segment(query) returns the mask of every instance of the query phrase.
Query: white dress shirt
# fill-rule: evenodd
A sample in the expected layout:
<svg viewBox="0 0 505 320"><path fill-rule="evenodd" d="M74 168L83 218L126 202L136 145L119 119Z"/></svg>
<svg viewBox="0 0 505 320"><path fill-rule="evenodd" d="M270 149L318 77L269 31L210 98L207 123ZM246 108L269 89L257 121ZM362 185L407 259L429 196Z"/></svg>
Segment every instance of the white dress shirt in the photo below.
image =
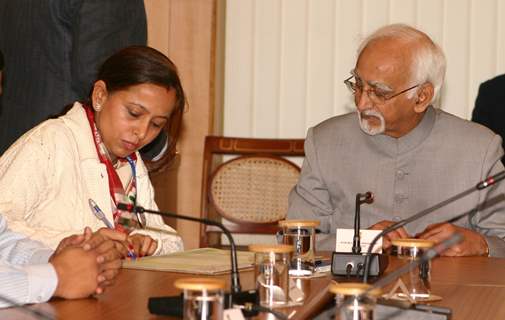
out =
<svg viewBox="0 0 505 320"><path fill-rule="evenodd" d="M3 296L20 304L44 302L49 300L54 293L58 282L57 275L55 270L48 260L53 251L45 246L40 242L29 239L22 235L11 231L7 228L7 224L3 216L0 216L0 308L9 306L9 304L1 299Z"/></svg>

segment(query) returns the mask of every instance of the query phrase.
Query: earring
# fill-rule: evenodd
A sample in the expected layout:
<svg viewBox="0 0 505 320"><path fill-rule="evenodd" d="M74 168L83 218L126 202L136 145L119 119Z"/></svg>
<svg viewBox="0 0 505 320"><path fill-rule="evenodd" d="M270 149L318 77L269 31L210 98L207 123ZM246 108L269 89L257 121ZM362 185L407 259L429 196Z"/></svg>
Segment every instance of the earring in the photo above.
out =
<svg viewBox="0 0 505 320"><path fill-rule="evenodd" d="M102 108L101 104L97 103L93 108L96 112L100 112Z"/></svg>

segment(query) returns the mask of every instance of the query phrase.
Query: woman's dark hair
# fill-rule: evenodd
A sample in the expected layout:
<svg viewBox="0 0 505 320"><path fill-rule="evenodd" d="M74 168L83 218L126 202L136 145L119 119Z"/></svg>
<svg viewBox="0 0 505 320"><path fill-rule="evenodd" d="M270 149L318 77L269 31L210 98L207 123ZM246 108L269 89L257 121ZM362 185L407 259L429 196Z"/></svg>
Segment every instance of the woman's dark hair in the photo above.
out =
<svg viewBox="0 0 505 320"><path fill-rule="evenodd" d="M167 123L163 129L168 135L168 148L162 158L154 162L147 160L145 162L150 172L160 171L166 167L176 156L176 143L180 132L182 117L186 104L186 98L181 83L176 66L170 59L160 52L152 48L143 46L132 46L121 50L107 59L100 68L96 80L101 80L105 82L108 92L112 92L126 89L131 86L148 83L158 85L170 89L174 89L176 93L176 104Z"/></svg>

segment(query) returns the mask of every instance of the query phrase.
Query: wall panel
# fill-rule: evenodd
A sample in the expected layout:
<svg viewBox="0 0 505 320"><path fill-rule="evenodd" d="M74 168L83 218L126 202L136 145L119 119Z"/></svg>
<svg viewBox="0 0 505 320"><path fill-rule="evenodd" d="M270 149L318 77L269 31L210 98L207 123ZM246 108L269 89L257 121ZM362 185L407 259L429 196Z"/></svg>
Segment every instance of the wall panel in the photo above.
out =
<svg viewBox="0 0 505 320"><path fill-rule="evenodd" d="M203 154L204 137L213 132L215 61L216 0L145 0L148 23L148 44L160 50L172 59L177 66L188 101L188 107L183 116L183 124L181 136L178 143L179 157L180 162L170 169L151 177L156 193L156 200L161 210L170 210L197 217L200 215L200 194L202 178ZM168 220L170 224L175 225L178 232L182 237L186 249L196 248L199 244L199 239L195 230L199 230L199 226L193 222L178 220Z"/></svg>
<svg viewBox="0 0 505 320"><path fill-rule="evenodd" d="M273 3L269 0L256 0L255 5L254 26L255 30L254 35L253 59L254 89L253 94L254 98L252 123L254 136L261 137L267 137L278 134L279 123L278 122L279 108L272 109L271 106L275 105L279 106L280 76L281 72L280 68L281 50L281 29L282 19L280 7L282 2L278 1ZM269 121L264 121L264 119L269 119Z"/></svg>
<svg viewBox="0 0 505 320"><path fill-rule="evenodd" d="M299 134L297 129L305 126L305 111L307 92L306 88L307 64L307 36L306 30L308 21L306 11L308 7L308 3L304 0L283 0L281 3L281 25L280 30L281 34L280 59L279 93L278 116L278 136L295 136ZM291 30L291 32L285 32L285 30Z"/></svg>
<svg viewBox="0 0 505 320"><path fill-rule="evenodd" d="M246 136L251 136L253 129L252 125L254 98L253 96L255 79L253 54L255 45L254 41L255 35L254 23L255 17L254 4L255 0L243 0L241 1L228 1L226 10L225 51L225 82L224 101L226 110L224 114L224 131L227 135ZM266 77L271 75L262 75Z"/></svg>

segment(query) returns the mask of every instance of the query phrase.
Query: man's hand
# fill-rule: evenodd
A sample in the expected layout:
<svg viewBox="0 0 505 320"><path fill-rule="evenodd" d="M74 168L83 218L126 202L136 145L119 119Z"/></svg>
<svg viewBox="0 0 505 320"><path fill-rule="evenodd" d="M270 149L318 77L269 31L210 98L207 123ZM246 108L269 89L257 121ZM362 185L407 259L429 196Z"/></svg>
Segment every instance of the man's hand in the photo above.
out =
<svg viewBox="0 0 505 320"><path fill-rule="evenodd" d="M410 238L410 237L407 232L403 227L400 228L391 232L387 234L383 237L383 242L382 246L384 250L389 249L391 246L391 241L396 239L403 238ZM369 229L374 230L383 230L388 227L394 224L396 222L385 220L383 220L369 227Z"/></svg>
<svg viewBox="0 0 505 320"><path fill-rule="evenodd" d="M93 234L89 228L86 228L84 233L85 241L82 246L85 251L93 251L98 255L96 260L99 265L99 274L97 278L98 286L95 292L99 294L103 293L106 287L111 285L114 283L114 279L117 275L121 266L121 258L125 257L127 253L127 235L123 233L107 228L103 228L94 233Z"/></svg>
<svg viewBox="0 0 505 320"><path fill-rule="evenodd" d="M121 258L127 256L127 235L107 228L103 228L93 233L89 227L86 227L82 235L74 235L63 239L49 260L52 263L56 262L55 269L66 261L68 255L67 251L71 249L81 249L81 254L93 254L95 262L94 266L85 265L85 269L80 272L94 272L93 270L97 269L97 274L94 280L94 292L100 294L104 291L106 287L112 285L121 265ZM57 271L58 277L63 286L56 295L66 298L73 298L84 297L77 295L68 293L65 276L67 275L62 272L62 267L59 272ZM75 287L79 289L79 282ZM70 272L74 272L70 269L66 268ZM74 277L79 278L78 273ZM79 257L81 260L85 257ZM77 256L77 253L72 254Z"/></svg>
<svg viewBox="0 0 505 320"><path fill-rule="evenodd" d="M97 247L104 241L108 240L112 240L114 247L121 255L121 257L126 257L128 249L127 235L121 232L112 229L106 228L102 228L93 233L85 228L85 235L88 231L91 236L86 237L86 241L83 247L87 250L93 249Z"/></svg>
<svg viewBox="0 0 505 320"><path fill-rule="evenodd" d="M84 233L80 235L73 235L65 238L61 240L53 254L53 256L56 255L64 249L68 247L77 246L84 244L82 243L87 239L85 238L86 228Z"/></svg>
<svg viewBox="0 0 505 320"><path fill-rule="evenodd" d="M146 235L139 234L136 234L128 236L128 241L133 247L134 252L140 257L147 256L154 254L158 244L156 240L152 239L150 236Z"/></svg>
<svg viewBox="0 0 505 320"><path fill-rule="evenodd" d="M442 253L443 256L476 256L488 254L488 246L484 237L479 233L472 230L460 227L447 223L439 223L430 225L422 232L415 237L419 238L434 241L438 243L450 237L455 233L460 233L463 237L463 241L453 246Z"/></svg>
<svg viewBox="0 0 505 320"><path fill-rule="evenodd" d="M97 260L97 254L92 251L86 251L80 247L66 247L57 254L53 255L50 259L50 263L53 265L58 277L58 284L54 295L58 297L69 299L85 298L94 293L98 285L99 267Z"/></svg>

